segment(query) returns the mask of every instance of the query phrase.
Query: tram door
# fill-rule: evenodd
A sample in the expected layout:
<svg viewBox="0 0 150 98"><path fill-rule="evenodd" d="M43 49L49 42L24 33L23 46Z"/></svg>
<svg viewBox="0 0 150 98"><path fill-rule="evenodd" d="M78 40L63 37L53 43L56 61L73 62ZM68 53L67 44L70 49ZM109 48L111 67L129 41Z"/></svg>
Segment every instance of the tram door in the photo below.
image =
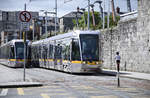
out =
<svg viewBox="0 0 150 98"><path fill-rule="evenodd" d="M11 46L9 49L9 60L8 64L13 65L15 63L11 62L11 59L15 59L14 46Z"/></svg>
<svg viewBox="0 0 150 98"><path fill-rule="evenodd" d="M42 49L42 60L41 58L42 66L45 67L46 67L47 63L47 53L48 49L45 44L44 46L43 44Z"/></svg>

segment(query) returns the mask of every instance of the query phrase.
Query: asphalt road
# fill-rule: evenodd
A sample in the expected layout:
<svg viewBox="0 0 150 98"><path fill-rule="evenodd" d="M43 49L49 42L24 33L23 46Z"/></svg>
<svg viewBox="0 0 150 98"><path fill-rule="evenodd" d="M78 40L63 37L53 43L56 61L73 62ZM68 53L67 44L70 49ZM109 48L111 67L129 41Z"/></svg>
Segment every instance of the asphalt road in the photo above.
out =
<svg viewBox="0 0 150 98"><path fill-rule="evenodd" d="M41 82L45 85L41 87L37 87L17 88L0 88L0 98L150 98L150 81L142 80L138 80L126 78L121 77L120 81L121 83L121 87L117 88L117 81L116 76L110 76L103 74L77 74L75 75L51 70L36 68L28 68L30 69L26 69L26 81L32 81ZM1 73L0 77L1 76L3 80L0 80L0 84L1 82L18 81L22 81L23 77L23 69L21 68L14 69L3 66L0 66L0 72L6 72L5 74L6 78Z"/></svg>

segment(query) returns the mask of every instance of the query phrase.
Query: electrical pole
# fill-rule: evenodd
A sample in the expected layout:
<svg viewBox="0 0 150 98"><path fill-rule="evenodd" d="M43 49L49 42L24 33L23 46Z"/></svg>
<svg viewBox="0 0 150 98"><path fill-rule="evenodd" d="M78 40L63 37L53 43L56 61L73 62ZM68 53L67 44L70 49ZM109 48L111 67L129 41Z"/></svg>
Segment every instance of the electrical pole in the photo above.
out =
<svg viewBox="0 0 150 98"><path fill-rule="evenodd" d="M113 21L116 22L116 16L115 11L114 0L111 0L112 9L112 13Z"/></svg>
<svg viewBox="0 0 150 98"><path fill-rule="evenodd" d="M127 6L128 12L131 12L131 5L130 0L127 0Z"/></svg>
<svg viewBox="0 0 150 98"><path fill-rule="evenodd" d="M93 25L95 28L95 22L94 9L94 4L92 4L90 5L92 9L92 13Z"/></svg>
<svg viewBox="0 0 150 98"><path fill-rule="evenodd" d="M105 27L105 0L103 2L103 30Z"/></svg>
<svg viewBox="0 0 150 98"><path fill-rule="evenodd" d="M26 63L26 32L25 30L23 34L24 38L24 72L23 79L25 82L26 78L25 80L25 75ZM24 9L26 12L26 2L24 5ZM26 20L26 19L25 18L25 20Z"/></svg>
<svg viewBox="0 0 150 98"><path fill-rule="evenodd" d="M57 22L57 0L55 0L55 36L56 34L57 30L56 32L57 26L56 28Z"/></svg>
<svg viewBox="0 0 150 98"><path fill-rule="evenodd" d="M45 27L46 35L46 39L48 37L47 26L47 10L45 13Z"/></svg>
<svg viewBox="0 0 150 98"><path fill-rule="evenodd" d="M88 0L88 25L87 23L88 27L88 31L90 28L90 0Z"/></svg>
<svg viewBox="0 0 150 98"><path fill-rule="evenodd" d="M109 22L110 10L110 0L108 0L108 6L107 19L107 29L109 29Z"/></svg>

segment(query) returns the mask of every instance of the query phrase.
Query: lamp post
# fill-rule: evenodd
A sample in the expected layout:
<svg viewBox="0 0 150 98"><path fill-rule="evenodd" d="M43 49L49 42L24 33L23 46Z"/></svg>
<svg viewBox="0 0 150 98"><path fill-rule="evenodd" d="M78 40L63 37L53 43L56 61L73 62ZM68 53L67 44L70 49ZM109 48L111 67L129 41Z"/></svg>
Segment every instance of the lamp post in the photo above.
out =
<svg viewBox="0 0 150 98"><path fill-rule="evenodd" d="M88 24L88 31L90 28L90 0L88 0L88 21L87 26Z"/></svg>
<svg viewBox="0 0 150 98"><path fill-rule="evenodd" d="M99 4L100 14L101 21L103 18L103 30L105 27L105 14L103 9L105 8L105 1L104 3L104 7L102 9L102 1L100 0L98 0L93 3L98 3Z"/></svg>
<svg viewBox="0 0 150 98"><path fill-rule="evenodd" d="M56 34L57 30L56 32L57 26L56 28L57 22L57 0L55 0L55 36Z"/></svg>
<svg viewBox="0 0 150 98"><path fill-rule="evenodd" d="M86 23L85 14L85 8L81 8L80 10L82 10L84 15L83 14L84 20L84 29L86 27Z"/></svg>
<svg viewBox="0 0 150 98"><path fill-rule="evenodd" d="M76 14L76 23L77 27L79 27L78 16L79 10L80 10L78 6L77 8L77 12L75 12Z"/></svg>
<svg viewBox="0 0 150 98"><path fill-rule="evenodd" d="M90 4L90 5L92 9L92 13L93 25L95 28L95 22L94 9L94 4Z"/></svg>

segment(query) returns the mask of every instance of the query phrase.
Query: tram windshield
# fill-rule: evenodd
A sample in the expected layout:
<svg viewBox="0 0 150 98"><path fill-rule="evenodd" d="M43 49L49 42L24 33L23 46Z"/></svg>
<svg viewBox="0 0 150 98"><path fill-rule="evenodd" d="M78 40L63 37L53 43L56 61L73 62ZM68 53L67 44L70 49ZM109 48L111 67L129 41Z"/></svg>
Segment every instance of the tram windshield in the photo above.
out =
<svg viewBox="0 0 150 98"><path fill-rule="evenodd" d="M23 59L24 57L24 46L23 42L17 42L15 43L16 49L16 59Z"/></svg>
<svg viewBox="0 0 150 98"><path fill-rule="evenodd" d="M86 34L81 34L80 37L81 47L82 51L82 55L83 61L92 61L90 60L98 61L99 59L99 48L98 39L98 35L87 34L85 35Z"/></svg>

